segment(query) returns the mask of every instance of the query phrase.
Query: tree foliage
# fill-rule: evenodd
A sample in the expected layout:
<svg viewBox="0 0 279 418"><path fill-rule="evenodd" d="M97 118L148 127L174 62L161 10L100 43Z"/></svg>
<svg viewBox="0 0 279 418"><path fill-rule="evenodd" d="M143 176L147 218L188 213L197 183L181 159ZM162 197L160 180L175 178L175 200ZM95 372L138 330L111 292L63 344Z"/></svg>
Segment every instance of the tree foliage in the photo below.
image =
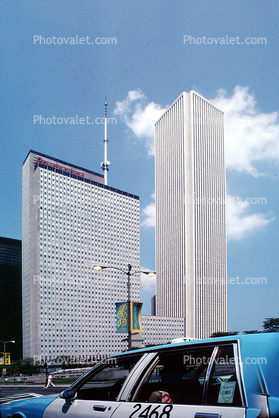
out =
<svg viewBox="0 0 279 418"><path fill-rule="evenodd" d="M264 332L279 332L279 318L265 318L265 321L264 319L263 324Z"/></svg>
<svg viewBox="0 0 279 418"><path fill-rule="evenodd" d="M19 360L8 366L5 366L6 370L6 375L10 376L15 375L32 375L40 373L40 368L36 365L34 363L32 358L27 358L23 360ZM0 368L3 369L4 367Z"/></svg>

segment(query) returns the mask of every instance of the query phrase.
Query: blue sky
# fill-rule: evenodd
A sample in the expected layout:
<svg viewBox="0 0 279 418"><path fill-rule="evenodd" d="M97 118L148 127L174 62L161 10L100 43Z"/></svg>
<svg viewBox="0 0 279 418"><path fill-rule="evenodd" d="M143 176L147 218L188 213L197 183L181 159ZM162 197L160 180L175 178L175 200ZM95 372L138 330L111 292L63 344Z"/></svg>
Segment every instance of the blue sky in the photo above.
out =
<svg viewBox="0 0 279 418"><path fill-rule="evenodd" d="M193 89L215 103L225 114L225 137L227 170L228 272L228 330L240 330L261 329L265 317L279 317L277 294L279 290L278 272L279 200L278 192L279 162L278 44L278 1L209 1L104 0L6 1L0 0L1 46L0 90L1 126L0 236L21 239L21 168L28 151L32 149L98 172L103 158L103 126L100 120L104 112L104 96L108 98L108 115L112 118L108 128L109 141L108 158L111 163L107 184L141 196L141 263L144 268L155 269L153 124L165 108L183 92ZM144 280L142 286L143 313L150 313L150 298L154 292L154 283ZM70 124L64 121L72 117L85 118L94 123ZM53 123L57 118L64 123ZM52 122L43 124L44 119Z"/></svg>

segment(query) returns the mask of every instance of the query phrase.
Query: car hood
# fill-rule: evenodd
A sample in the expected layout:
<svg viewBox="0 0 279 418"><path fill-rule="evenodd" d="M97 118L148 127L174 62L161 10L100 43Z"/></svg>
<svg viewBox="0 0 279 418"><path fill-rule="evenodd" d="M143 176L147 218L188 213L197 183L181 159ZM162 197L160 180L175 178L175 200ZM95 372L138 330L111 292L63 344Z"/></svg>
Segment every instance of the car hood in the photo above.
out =
<svg viewBox="0 0 279 418"><path fill-rule="evenodd" d="M57 397L50 396L50 397L29 398L29 399L13 401L0 406L0 418L6 418L7 416L11 416L16 413L17 413L24 418L42 418L44 411L48 405L56 399Z"/></svg>

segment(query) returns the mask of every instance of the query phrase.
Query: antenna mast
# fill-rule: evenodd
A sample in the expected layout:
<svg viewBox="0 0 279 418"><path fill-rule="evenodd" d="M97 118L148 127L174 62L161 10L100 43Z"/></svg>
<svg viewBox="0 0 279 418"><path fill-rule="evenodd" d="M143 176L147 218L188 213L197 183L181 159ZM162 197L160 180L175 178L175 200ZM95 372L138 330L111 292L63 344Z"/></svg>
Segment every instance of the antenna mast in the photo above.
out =
<svg viewBox="0 0 279 418"><path fill-rule="evenodd" d="M101 163L101 168L103 169L104 173L104 182L106 186L107 184L107 173L109 169L110 162L108 161L107 160L107 146L108 142L107 137L107 110L108 102L107 104L107 99L105 96L105 104L104 102L105 110L105 117L104 136L104 162Z"/></svg>

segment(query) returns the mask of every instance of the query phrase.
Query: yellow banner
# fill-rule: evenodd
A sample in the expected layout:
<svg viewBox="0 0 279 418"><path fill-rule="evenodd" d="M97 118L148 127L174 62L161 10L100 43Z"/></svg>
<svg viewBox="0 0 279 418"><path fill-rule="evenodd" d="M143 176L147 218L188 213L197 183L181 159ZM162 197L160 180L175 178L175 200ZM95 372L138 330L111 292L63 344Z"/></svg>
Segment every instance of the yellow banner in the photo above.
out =
<svg viewBox="0 0 279 418"><path fill-rule="evenodd" d="M4 360L4 353L2 352L0 352L0 365L8 365L12 364L10 362L10 353L7 353L6 351L5 356L5 363Z"/></svg>
<svg viewBox="0 0 279 418"><path fill-rule="evenodd" d="M116 332L119 333L127 333L128 331L128 303L126 302L117 302L116 305Z"/></svg>
<svg viewBox="0 0 279 418"><path fill-rule="evenodd" d="M142 332L141 317L142 302L131 302L131 333L138 333Z"/></svg>
<svg viewBox="0 0 279 418"><path fill-rule="evenodd" d="M114 305L116 305L116 333L128 333L128 302L118 302ZM142 332L141 315L142 303L138 302L130 302L130 317L131 329L131 333L138 333Z"/></svg>

